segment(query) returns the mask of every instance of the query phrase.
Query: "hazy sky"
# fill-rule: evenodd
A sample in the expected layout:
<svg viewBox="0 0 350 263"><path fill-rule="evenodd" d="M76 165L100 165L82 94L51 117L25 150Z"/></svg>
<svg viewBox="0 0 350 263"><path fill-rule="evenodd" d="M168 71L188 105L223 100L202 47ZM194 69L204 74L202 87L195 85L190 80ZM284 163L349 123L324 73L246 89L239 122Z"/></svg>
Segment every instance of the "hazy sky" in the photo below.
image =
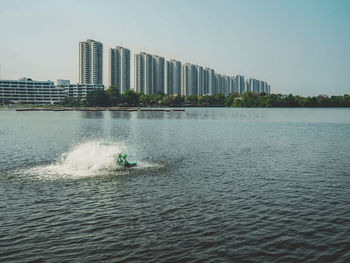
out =
<svg viewBox="0 0 350 263"><path fill-rule="evenodd" d="M134 54L143 51L162 56L213 68L219 73L231 75L242 74L246 77L253 77L269 82L273 93L290 93L302 95L314 95L323 94L334 95L350 93L350 0L332 0L327 1L317 0L258 0L254 1L214 0L161 0L85 1L62 0L58 1L32 0L28 1L8 0L0 0L0 59L2 79L16 79L26 76L38 80L55 80L61 78L77 82L79 65L78 42L90 38L93 32L94 39L104 43L104 82L108 86L108 49L119 44L132 50L131 65L133 70Z"/></svg>

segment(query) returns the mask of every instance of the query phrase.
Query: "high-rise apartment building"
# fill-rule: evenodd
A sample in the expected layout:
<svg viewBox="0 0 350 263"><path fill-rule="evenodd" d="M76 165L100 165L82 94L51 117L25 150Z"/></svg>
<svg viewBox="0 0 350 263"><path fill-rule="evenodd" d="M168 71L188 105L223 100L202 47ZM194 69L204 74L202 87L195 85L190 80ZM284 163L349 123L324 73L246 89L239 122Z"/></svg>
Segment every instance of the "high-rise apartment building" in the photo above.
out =
<svg viewBox="0 0 350 263"><path fill-rule="evenodd" d="M236 78L236 85L237 91L240 95L241 94L245 91L245 87L244 76L240 75L237 75Z"/></svg>
<svg viewBox="0 0 350 263"><path fill-rule="evenodd" d="M246 91L250 92L254 92L254 79L253 78L249 78L248 83L248 90Z"/></svg>
<svg viewBox="0 0 350 263"><path fill-rule="evenodd" d="M196 93L193 95L203 95L204 93L204 81L205 83L204 75L204 71L202 66L200 66L196 65L197 75L197 87L194 92Z"/></svg>
<svg viewBox="0 0 350 263"><path fill-rule="evenodd" d="M135 63L134 65L135 69L134 73L135 79L135 91L144 93L145 94L153 94L153 83L154 79L153 74L153 60L152 55L142 52L139 54L135 54Z"/></svg>
<svg viewBox="0 0 350 263"><path fill-rule="evenodd" d="M226 96L228 96L230 92L231 88L231 84L230 77L226 75L224 75L223 78L223 94Z"/></svg>
<svg viewBox="0 0 350 263"><path fill-rule="evenodd" d="M215 73L214 69L210 69L209 67L208 72L208 79L209 77L208 84L208 93L209 95L213 95L213 94L217 93L216 90L216 80Z"/></svg>
<svg viewBox="0 0 350 263"><path fill-rule="evenodd" d="M114 86L122 93L130 89L130 50L122 47L118 47L114 48L111 48L109 54L110 66L109 64L110 76L110 86Z"/></svg>
<svg viewBox="0 0 350 263"><path fill-rule="evenodd" d="M182 66L182 81L181 94L187 96L197 95L198 91L198 66L187 63L186 64Z"/></svg>
<svg viewBox="0 0 350 263"><path fill-rule="evenodd" d="M216 78L216 89L217 87L216 93L224 94L222 93L224 93L223 86L223 76L220 74L215 74Z"/></svg>
<svg viewBox="0 0 350 263"><path fill-rule="evenodd" d="M135 89L137 92L141 92L145 94L152 94L163 93L165 92L164 87L164 58L145 53L146 52L142 52L135 55L135 62L134 66L135 68L134 72L135 78Z"/></svg>
<svg viewBox="0 0 350 263"><path fill-rule="evenodd" d="M174 60L170 60L165 62L165 88L164 92L165 94L174 95L180 95L181 93L181 62L179 61Z"/></svg>
<svg viewBox="0 0 350 263"><path fill-rule="evenodd" d="M233 93L237 92L236 89L236 83L235 78L236 77L232 76L230 78L230 88L229 93Z"/></svg>
<svg viewBox="0 0 350 263"><path fill-rule="evenodd" d="M165 93L164 92L164 58L162 57L153 55L152 57L153 61L153 79L154 77L153 84L153 94Z"/></svg>
<svg viewBox="0 0 350 263"><path fill-rule="evenodd" d="M247 80L245 80L244 85L244 91L249 92L250 92L249 87L249 81Z"/></svg>
<svg viewBox="0 0 350 263"><path fill-rule="evenodd" d="M86 41L81 41L79 44L79 82L82 84L103 84L103 43L93 40L89 39Z"/></svg>

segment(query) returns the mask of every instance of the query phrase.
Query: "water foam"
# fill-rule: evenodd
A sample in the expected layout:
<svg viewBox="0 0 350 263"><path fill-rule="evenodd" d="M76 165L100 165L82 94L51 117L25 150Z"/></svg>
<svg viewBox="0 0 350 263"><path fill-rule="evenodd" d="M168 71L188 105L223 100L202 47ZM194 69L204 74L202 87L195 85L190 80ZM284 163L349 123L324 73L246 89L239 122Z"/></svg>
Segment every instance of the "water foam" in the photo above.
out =
<svg viewBox="0 0 350 263"><path fill-rule="evenodd" d="M111 142L107 143L99 141L89 141L76 146L66 153L62 153L60 160L54 163L49 165L32 168L30 172L49 178L56 177L65 178L63 177L76 178L80 178L105 174L110 174L111 170L116 170L115 156L121 152L125 152L126 148L123 144Z"/></svg>

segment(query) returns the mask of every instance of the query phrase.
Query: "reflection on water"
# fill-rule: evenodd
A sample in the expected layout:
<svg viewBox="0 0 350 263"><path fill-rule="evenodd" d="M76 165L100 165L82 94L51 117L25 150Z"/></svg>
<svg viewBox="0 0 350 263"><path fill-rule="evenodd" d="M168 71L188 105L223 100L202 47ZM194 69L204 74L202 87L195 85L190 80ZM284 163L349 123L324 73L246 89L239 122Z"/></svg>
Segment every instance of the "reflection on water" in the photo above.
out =
<svg viewBox="0 0 350 263"><path fill-rule="evenodd" d="M129 119L134 115L133 112L123 111L111 111L110 114L111 118L116 119Z"/></svg>
<svg viewBox="0 0 350 263"><path fill-rule="evenodd" d="M81 111L80 114L82 118L103 118L104 116L104 112L102 111Z"/></svg>

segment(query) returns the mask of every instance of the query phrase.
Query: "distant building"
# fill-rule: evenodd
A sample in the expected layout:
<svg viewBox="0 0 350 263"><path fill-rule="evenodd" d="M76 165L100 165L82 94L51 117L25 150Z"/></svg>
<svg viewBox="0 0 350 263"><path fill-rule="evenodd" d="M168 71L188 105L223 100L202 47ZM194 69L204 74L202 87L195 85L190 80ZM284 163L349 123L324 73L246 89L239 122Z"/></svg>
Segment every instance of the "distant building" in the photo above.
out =
<svg viewBox="0 0 350 263"><path fill-rule="evenodd" d="M57 86L68 86L70 84L70 80L68 80L58 79L57 82Z"/></svg>
<svg viewBox="0 0 350 263"><path fill-rule="evenodd" d="M250 92L254 92L254 79L253 78L249 78L248 83L248 90L246 91Z"/></svg>
<svg viewBox="0 0 350 263"><path fill-rule="evenodd" d="M195 88L195 94L193 95L203 95L204 93L204 81L205 83L204 75L204 71L202 66L198 66L197 64L196 68L197 72L197 88Z"/></svg>
<svg viewBox="0 0 350 263"><path fill-rule="evenodd" d="M64 97L68 96L67 91L64 87L59 87L55 86L53 81L36 81L29 78L22 78L18 80L0 80L0 100L3 104L6 100L11 103L36 104L42 105L45 104L55 104L59 102Z"/></svg>
<svg viewBox="0 0 350 263"><path fill-rule="evenodd" d="M254 79L252 79L252 84L253 82L252 89L253 87L252 92L256 93L260 93L260 86L259 82L261 81Z"/></svg>
<svg viewBox="0 0 350 263"><path fill-rule="evenodd" d="M137 92L141 92L145 94L152 94L163 93L165 92L164 85L164 58L159 56L148 54L144 52L139 53L134 55L135 61L134 65L135 69L134 71L135 77L135 89Z"/></svg>
<svg viewBox="0 0 350 263"><path fill-rule="evenodd" d="M182 81L181 94L185 96L199 95L198 94L198 69L196 65L191 65L193 64L186 63L186 64L182 66Z"/></svg>
<svg viewBox="0 0 350 263"><path fill-rule="evenodd" d="M223 95L228 96L230 92L231 87L229 86L231 86L230 77L226 75L224 75L223 78Z"/></svg>
<svg viewBox="0 0 350 263"><path fill-rule="evenodd" d="M103 84L103 43L93 40L89 39L87 41L83 41L79 43L79 83L84 84Z"/></svg>
<svg viewBox="0 0 350 263"><path fill-rule="evenodd" d="M245 85L244 76L238 75L236 77L236 88L238 93L241 94L245 91Z"/></svg>
<svg viewBox="0 0 350 263"><path fill-rule="evenodd" d="M249 92L250 92L249 85L249 84L248 80L245 80L244 85L244 91Z"/></svg>
<svg viewBox="0 0 350 263"><path fill-rule="evenodd" d="M222 93L224 93L223 86L223 76L220 74L215 74L216 78L216 93L224 94Z"/></svg>
<svg viewBox="0 0 350 263"><path fill-rule="evenodd" d="M165 93L164 88L164 58L162 57L153 55L152 57L153 63L153 94L156 94Z"/></svg>
<svg viewBox="0 0 350 263"><path fill-rule="evenodd" d="M230 89L229 93L235 93L237 92L236 85L235 77L231 76L230 79Z"/></svg>
<svg viewBox="0 0 350 263"><path fill-rule="evenodd" d="M208 93L209 95L213 95L213 94L217 93L216 88L216 80L215 73L214 69L210 69L209 67L208 72Z"/></svg>
<svg viewBox="0 0 350 263"><path fill-rule="evenodd" d="M165 88L164 92L165 94L174 95L180 95L181 93L181 62L179 61L174 60L170 60L165 62Z"/></svg>
<svg viewBox="0 0 350 263"><path fill-rule="evenodd" d="M64 88L67 90L67 95L68 97L81 98L85 98L89 92L94 90L99 89L103 90L105 88L104 85L85 84L70 84Z"/></svg>
<svg viewBox="0 0 350 263"><path fill-rule="evenodd" d="M110 48L109 57L109 62L110 80L109 82L110 86L114 86L118 89L120 93L122 93L128 90L130 90L130 50L122 47L117 46L119 47L114 48Z"/></svg>
<svg viewBox="0 0 350 263"><path fill-rule="evenodd" d="M154 79L153 74L153 60L152 55L142 52L139 54L135 54L135 61L134 65L135 69L134 73L135 75L135 91L144 93L145 94L153 94L153 83Z"/></svg>

